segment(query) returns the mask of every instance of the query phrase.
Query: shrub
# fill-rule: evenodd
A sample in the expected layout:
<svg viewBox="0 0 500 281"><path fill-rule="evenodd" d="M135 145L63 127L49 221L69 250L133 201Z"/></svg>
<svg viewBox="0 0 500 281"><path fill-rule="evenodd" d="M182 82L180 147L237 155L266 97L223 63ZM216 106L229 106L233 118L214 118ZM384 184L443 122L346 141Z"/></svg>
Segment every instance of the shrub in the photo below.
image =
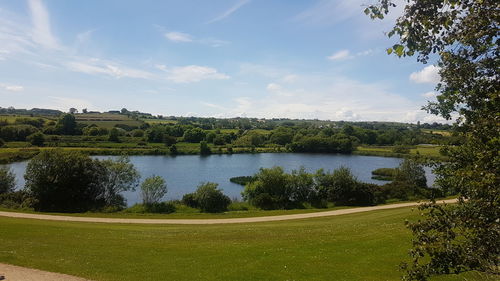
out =
<svg viewBox="0 0 500 281"><path fill-rule="evenodd" d="M0 166L0 194L13 192L15 187L15 176L12 171L8 168L4 166Z"/></svg>
<svg viewBox="0 0 500 281"><path fill-rule="evenodd" d="M3 208L18 209L31 209L35 203L36 201L34 198L29 195L29 193L23 190L19 190L21 191L17 191L1 194L0 195L0 206L5 207Z"/></svg>
<svg viewBox="0 0 500 281"><path fill-rule="evenodd" d="M198 203L195 197L195 193L189 193L184 195L181 201L182 203L183 204L189 207L194 208L199 208Z"/></svg>
<svg viewBox="0 0 500 281"><path fill-rule="evenodd" d="M213 213L226 211L231 201L229 197L223 194L221 190L217 188L219 184L215 183L208 182L200 184L194 194L194 198L202 212L208 212Z"/></svg>
<svg viewBox="0 0 500 281"><path fill-rule="evenodd" d="M200 154L202 155L206 155L211 154L211 150L206 141L201 141L200 144Z"/></svg>
<svg viewBox="0 0 500 281"><path fill-rule="evenodd" d="M167 186L164 179L160 176L153 176L146 178L141 185L141 196L144 204L148 206L160 203L158 202L166 195L167 191Z"/></svg>
<svg viewBox="0 0 500 281"><path fill-rule="evenodd" d="M176 208L174 203L170 202L153 202L155 203L145 204L145 210L150 213L162 213L166 214L167 213L172 213L176 211Z"/></svg>
<svg viewBox="0 0 500 281"><path fill-rule="evenodd" d="M0 147L3 147L5 145L5 141L4 140L0 138Z"/></svg>
<svg viewBox="0 0 500 281"><path fill-rule="evenodd" d="M27 141L28 141L33 145L39 146L43 146L45 141L45 137L43 133L39 132L35 132L37 133L32 134L27 137Z"/></svg>
<svg viewBox="0 0 500 281"><path fill-rule="evenodd" d="M397 145L392 148L392 152L402 154L409 154L410 152L410 148L406 146L402 145Z"/></svg>

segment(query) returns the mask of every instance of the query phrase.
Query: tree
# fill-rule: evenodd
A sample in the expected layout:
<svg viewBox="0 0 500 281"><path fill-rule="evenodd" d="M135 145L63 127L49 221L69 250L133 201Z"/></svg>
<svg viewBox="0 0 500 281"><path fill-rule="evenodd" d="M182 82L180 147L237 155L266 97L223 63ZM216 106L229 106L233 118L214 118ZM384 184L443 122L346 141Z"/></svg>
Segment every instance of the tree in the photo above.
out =
<svg viewBox="0 0 500 281"><path fill-rule="evenodd" d="M126 108L122 108L120 111L121 114L126 114L130 112L126 109Z"/></svg>
<svg viewBox="0 0 500 281"><path fill-rule="evenodd" d="M109 132L108 140L114 142L120 142L119 135L120 137L120 133L118 129L116 128L112 128Z"/></svg>
<svg viewBox="0 0 500 281"><path fill-rule="evenodd" d="M130 159L126 156L121 156L116 160L109 159L101 161L101 164L104 169L104 177L101 184L103 188L103 196L107 206L125 207L125 200L120 193L127 191L134 191L138 185L140 177L139 173L132 163L130 163Z"/></svg>
<svg viewBox="0 0 500 281"><path fill-rule="evenodd" d="M70 108L69 111L70 114L74 114L78 112L79 111L75 108Z"/></svg>
<svg viewBox="0 0 500 281"><path fill-rule="evenodd" d="M160 176L153 176L146 178L141 185L141 195L143 202L143 204L148 205L159 203L162 198L166 195L167 191L167 186L164 179Z"/></svg>
<svg viewBox="0 0 500 281"><path fill-rule="evenodd" d="M398 37L399 42L387 51L401 57L418 54L417 60L424 63L437 56L437 67L441 80L436 89L439 93L435 102L431 102L424 108L429 112L450 120L454 118L457 132L465 140L461 146L445 148L444 153L449 157L447 162L439 164L436 170L437 182L444 190L458 193L458 204L441 206L431 202L420 207L425 213L423 220L408 225L414 234L413 247L410 253L413 262L404 266L407 280L425 280L432 275L472 270L487 271L499 274L500 236L499 220L500 214L500 161L498 151L499 144L500 88L499 30L500 9L496 0L440 0L434 1L416 0L407 2L404 12L388 35ZM364 11L373 18L383 18L395 4L390 0L379 0L378 4L369 7Z"/></svg>
<svg viewBox="0 0 500 281"><path fill-rule="evenodd" d="M183 135L184 141L189 142L196 143L202 141L205 137L205 132L203 129L199 128L191 128L193 129L186 130Z"/></svg>
<svg viewBox="0 0 500 281"><path fill-rule="evenodd" d="M6 193L13 192L15 187L15 176L11 170L10 169L10 168L4 166L0 166L0 194Z"/></svg>
<svg viewBox="0 0 500 281"><path fill-rule="evenodd" d="M200 154L203 155L207 155L211 154L211 150L206 141L201 141L200 144Z"/></svg>
<svg viewBox="0 0 500 281"><path fill-rule="evenodd" d="M410 188L414 189L412 194L418 193L418 189L427 188L427 180L425 175L425 171L422 166L416 161L412 159L406 158L401 163L397 169L394 175L394 181L406 183Z"/></svg>
<svg viewBox="0 0 500 281"><path fill-rule="evenodd" d="M194 195L194 200L196 201L196 205L199 207L202 212L207 212L214 213L227 211L227 208L231 202L230 198L222 193L222 191L218 187L218 183L207 182L199 185Z"/></svg>
<svg viewBox="0 0 500 281"><path fill-rule="evenodd" d="M56 125L57 130L62 134L65 135L72 135L75 133L76 127L77 126L75 117L71 114L63 114L59 119Z"/></svg>
<svg viewBox="0 0 500 281"><path fill-rule="evenodd" d="M32 134L27 137L27 140L33 145L39 146L43 146L45 141L45 137L43 133L39 132L35 132L37 133Z"/></svg>
<svg viewBox="0 0 500 281"><path fill-rule="evenodd" d="M85 109L82 109L82 113L87 114L85 113L89 113L88 112L87 108L83 108Z"/></svg>
<svg viewBox="0 0 500 281"><path fill-rule="evenodd" d="M78 152L73 151L53 150L44 150L32 159L27 166L25 176L26 183L25 190L37 200L34 209L40 211L71 212L83 212L94 209L99 209L105 205L101 183L105 175L105 170L98 160L94 160L88 156Z"/></svg>

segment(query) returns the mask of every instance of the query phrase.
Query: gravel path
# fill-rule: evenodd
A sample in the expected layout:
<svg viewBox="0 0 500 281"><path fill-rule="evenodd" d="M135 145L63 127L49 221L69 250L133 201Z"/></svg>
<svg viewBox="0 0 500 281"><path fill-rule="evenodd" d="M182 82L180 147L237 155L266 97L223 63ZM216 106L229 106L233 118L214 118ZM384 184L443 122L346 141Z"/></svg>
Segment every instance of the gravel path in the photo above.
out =
<svg viewBox="0 0 500 281"><path fill-rule="evenodd" d="M39 270L0 263L0 280L7 281L90 281L90 280L64 274L48 272Z"/></svg>
<svg viewBox="0 0 500 281"><path fill-rule="evenodd" d="M358 213L379 210L395 209L396 208L416 206L421 203L415 202L410 202L408 203L404 203L376 206L345 209L308 213L285 215L242 218L214 219L138 219L116 218L81 217L37 214L27 213L6 212L0 211L0 216L18 218L46 220L60 221L83 222L106 223L140 224L174 224L195 225L218 224L249 223L278 221L313 218ZM455 203L457 199L439 201L443 203Z"/></svg>

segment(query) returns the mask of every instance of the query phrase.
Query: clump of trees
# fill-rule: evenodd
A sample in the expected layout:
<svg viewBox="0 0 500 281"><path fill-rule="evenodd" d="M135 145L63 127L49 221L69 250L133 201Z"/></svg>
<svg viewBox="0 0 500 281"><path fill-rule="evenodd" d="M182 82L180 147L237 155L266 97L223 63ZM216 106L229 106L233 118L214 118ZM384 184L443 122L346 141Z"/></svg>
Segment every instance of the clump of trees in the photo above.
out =
<svg viewBox="0 0 500 281"><path fill-rule="evenodd" d="M391 199L403 200L436 197L441 195L440 190L428 188L426 184L425 172L420 164L410 159L405 159L398 168L394 169L394 180L390 183L381 186L359 181L347 167L341 167L330 172L326 172L322 169L312 173L307 173L304 168L287 173L281 167L261 168L259 172L253 176L248 178L242 195L250 204L263 209L283 209L300 208L308 204L318 207L325 207L329 202L338 205L362 206L379 204ZM247 179L242 177L243 181Z"/></svg>
<svg viewBox="0 0 500 281"><path fill-rule="evenodd" d="M217 183L207 182L199 185L197 189L194 193L185 194L183 197L182 202L188 206L195 208L199 208L203 212L215 213L227 211L227 209L231 201L229 197L223 194L222 190L219 189Z"/></svg>
<svg viewBox="0 0 500 281"><path fill-rule="evenodd" d="M123 157L116 161L108 160L100 161L78 152L57 150L39 152L28 164L25 176L26 183L25 190L35 201L33 208L39 211L72 212L83 212L91 210L97 210L107 207L121 208L125 207L125 201L120 192L135 189L139 176L133 165L129 163L128 159Z"/></svg>

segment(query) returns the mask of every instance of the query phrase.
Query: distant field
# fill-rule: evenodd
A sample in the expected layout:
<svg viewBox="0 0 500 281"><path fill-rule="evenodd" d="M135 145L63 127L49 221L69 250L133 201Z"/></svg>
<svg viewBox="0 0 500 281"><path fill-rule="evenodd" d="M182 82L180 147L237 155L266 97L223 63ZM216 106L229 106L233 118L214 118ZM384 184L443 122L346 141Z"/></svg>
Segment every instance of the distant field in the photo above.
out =
<svg viewBox="0 0 500 281"><path fill-rule="evenodd" d="M400 157L405 155L392 152L393 146L359 146L353 154L370 155L377 156ZM418 145L410 149L410 155L417 155L417 153L422 156L437 158L444 158L440 153L441 146L435 145Z"/></svg>
<svg viewBox="0 0 500 281"><path fill-rule="evenodd" d="M143 121L149 124L176 124L177 122L177 120L167 120L151 119L147 119L145 118L140 120Z"/></svg>
<svg viewBox="0 0 500 281"><path fill-rule="evenodd" d="M54 120L58 119L57 118L42 116L36 116L32 117L28 115L0 115L0 121L5 120L9 123L15 123L16 119L20 118L27 119L39 119L41 118L47 121Z"/></svg>
<svg viewBox="0 0 500 281"><path fill-rule="evenodd" d="M76 117L77 122L89 125L94 124L100 127L111 128L115 127L115 125L120 124L131 126L140 126L143 122L135 120L126 115L106 113L99 113L101 114L93 113L87 114L75 114L75 119Z"/></svg>
<svg viewBox="0 0 500 281"><path fill-rule="evenodd" d="M424 129L421 130L428 133L438 134L444 136L450 136L451 134L451 132L450 131L440 130Z"/></svg>
<svg viewBox="0 0 500 281"><path fill-rule="evenodd" d="M317 280L374 281L399 280L401 273L398 268L401 261L408 260L407 251L411 244L409 231L404 226L404 219L416 220L418 213L408 208L322 218L278 222L226 225L123 225L45 221L24 219L0 218L0 262L75 275L98 281L139 280ZM475 273L459 274L430 279L434 281L462 281L496 280L491 277Z"/></svg>

